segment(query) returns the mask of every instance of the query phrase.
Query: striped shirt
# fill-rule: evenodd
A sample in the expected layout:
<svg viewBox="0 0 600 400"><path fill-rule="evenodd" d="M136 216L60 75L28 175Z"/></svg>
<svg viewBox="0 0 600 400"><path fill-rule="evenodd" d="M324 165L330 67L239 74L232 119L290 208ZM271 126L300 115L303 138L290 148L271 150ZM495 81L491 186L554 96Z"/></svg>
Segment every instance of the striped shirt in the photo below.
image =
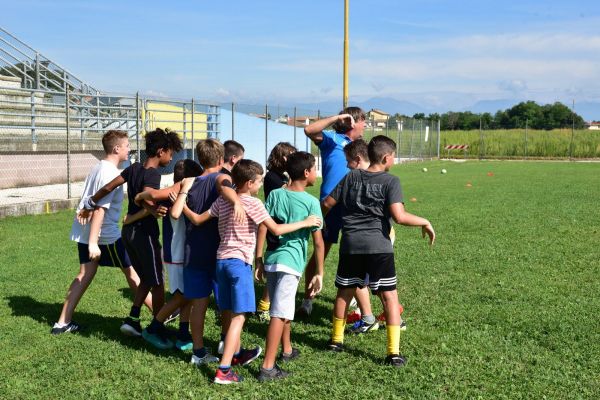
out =
<svg viewBox="0 0 600 400"><path fill-rule="evenodd" d="M221 196L214 202L209 211L210 215L219 219L218 224L218 228L221 241L217 253L217 259L222 259L235 258L243 260L248 264L252 265L253 261L256 244L256 238L258 227L261 223L270 217L266 209L260 200L249 195L241 195L239 196L246 213L246 217L245 222L238 224L234 223L234 219L233 206Z"/></svg>

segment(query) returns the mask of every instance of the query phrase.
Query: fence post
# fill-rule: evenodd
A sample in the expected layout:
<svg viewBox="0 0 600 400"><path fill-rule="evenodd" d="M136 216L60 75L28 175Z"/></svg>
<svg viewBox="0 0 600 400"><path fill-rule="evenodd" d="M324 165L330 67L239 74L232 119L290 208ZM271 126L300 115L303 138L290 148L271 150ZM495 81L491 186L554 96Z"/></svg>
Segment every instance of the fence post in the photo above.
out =
<svg viewBox="0 0 600 400"><path fill-rule="evenodd" d="M136 143L137 161L139 162L141 161L140 154L141 156L140 147L140 123L139 123L141 118L140 111L140 105L139 92L136 92L136 112L137 116L136 121Z"/></svg>
<svg viewBox="0 0 600 400"><path fill-rule="evenodd" d="M35 57L35 78L34 89L40 89L40 68L39 53L36 52Z"/></svg>
<svg viewBox="0 0 600 400"><path fill-rule="evenodd" d="M35 101L35 93L36 92L32 91L31 96L31 124L32 146L32 150L35 151L37 150L37 140L35 124L36 123L36 119L35 114L36 116Z"/></svg>
<svg viewBox="0 0 600 400"><path fill-rule="evenodd" d="M410 152L409 159L412 159L413 157L413 139L415 127L415 121L413 118L412 125L410 139Z"/></svg>
<svg viewBox="0 0 600 400"><path fill-rule="evenodd" d="M268 112L268 105L265 105L265 161L264 165L266 165L266 162L268 158Z"/></svg>
<svg viewBox="0 0 600 400"><path fill-rule="evenodd" d="M482 129L481 116L480 117L480 125L479 129L480 133L480 144L479 159L481 160L483 157L483 148L484 144L483 133Z"/></svg>
<svg viewBox="0 0 600 400"><path fill-rule="evenodd" d="M572 113L572 131L569 149L569 160L572 161L573 157L574 133L574 126L575 118L574 120L575 114L574 110L575 104L575 100L573 100Z"/></svg>
<svg viewBox="0 0 600 400"><path fill-rule="evenodd" d="M232 102L231 111L231 130L232 134L231 135L231 140L235 140L235 121L234 117L235 109L235 104L236 103Z"/></svg>
<svg viewBox="0 0 600 400"><path fill-rule="evenodd" d="M71 188L70 153L70 127L69 104L69 86L65 84L65 101L66 123L66 134L67 138L66 142L67 148L67 198L70 199L71 197Z"/></svg>
<svg viewBox="0 0 600 400"><path fill-rule="evenodd" d="M525 149L524 158L527 159L528 155L528 119L526 119L525 132Z"/></svg>
<svg viewBox="0 0 600 400"><path fill-rule="evenodd" d="M194 129L195 109L195 102L193 97L191 100L191 107L192 111L191 118L191 156L192 160L195 160L194 143L194 133L195 133Z"/></svg>
<svg viewBox="0 0 600 400"><path fill-rule="evenodd" d="M437 157L439 161L440 155L440 149L441 137L440 133L441 129L441 120L438 120L437 123Z"/></svg>
<svg viewBox="0 0 600 400"><path fill-rule="evenodd" d="M294 108L293 120L294 130L294 147L297 147L297 139L296 132L297 128L296 124L297 114L297 110L295 106Z"/></svg>

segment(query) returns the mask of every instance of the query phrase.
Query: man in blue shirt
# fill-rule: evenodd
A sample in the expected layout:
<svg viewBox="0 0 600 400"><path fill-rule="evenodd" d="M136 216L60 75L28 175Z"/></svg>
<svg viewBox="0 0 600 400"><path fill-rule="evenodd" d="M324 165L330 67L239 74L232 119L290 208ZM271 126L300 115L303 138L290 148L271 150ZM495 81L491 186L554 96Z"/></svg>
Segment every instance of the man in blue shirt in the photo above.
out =
<svg viewBox="0 0 600 400"><path fill-rule="evenodd" d="M365 128L366 118L364 111L358 107L347 107L337 115L315 121L304 128L305 135L319 147L321 153L322 167L322 184L320 190L320 200L325 199L349 171L343 149L347 144L362 137ZM328 214L324 221L323 238L325 245L325 259L333 243L337 243L342 224L341 207L334 207ZM310 315L312 308L312 300L309 295L310 291L307 287L316 271L314 253L308 263L305 273L305 297L301 306L297 310L296 315L301 318Z"/></svg>

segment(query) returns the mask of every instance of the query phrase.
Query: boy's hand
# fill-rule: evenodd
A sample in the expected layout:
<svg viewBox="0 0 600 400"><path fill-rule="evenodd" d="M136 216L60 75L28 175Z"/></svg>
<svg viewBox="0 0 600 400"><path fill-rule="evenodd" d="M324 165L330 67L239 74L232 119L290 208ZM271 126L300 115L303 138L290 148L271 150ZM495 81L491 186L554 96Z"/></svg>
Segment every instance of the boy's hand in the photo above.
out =
<svg viewBox="0 0 600 400"><path fill-rule="evenodd" d="M142 192L136 195L134 199L134 203L139 206L141 205L142 197Z"/></svg>
<svg viewBox="0 0 600 400"><path fill-rule="evenodd" d="M244 208L240 201L236 201L234 205L234 219L235 223L240 224L244 223L246 219L246 213Z"/></svg>
<svg viewBox="0 0 600 400"><path fill-rule="evenodd" d="M164 206L160 205L155 208L151 208L149 211L151 212L154 217L158 219L163 217L167 214L168 210L168 208Z"/></svg>
<svg viewBox="0 0 600 400"><path fill-rule="evenodd" d="M320 227L322 224L322 219L315 215L311 215L304 220L307 228L316 227Z"/></svg>
<svg viewBox="0 0 600 400"><path fill-rule="evenodd" d="M170 192L169 195L169 200L172 202L170 203L175 203L178 194L175 192Z"/></svg>
<svg viewBox="0 0 600 400"><path fill-rule="evenodd" d="M195 180L195 178L193 177L187 177L189 178L185 178L182 180L180 192L188 192Z"/></svg>
<svg viewBox="0 0 600 400"><path fill-rule="evenodd" d="M90 221L93 210L83 209L78 212L76 218L81 225L85 225Z"/></svg>
<svg viewBox="0 0 600 400"><path fill-rule="evenodd" d="M101 251L97 243L89 243L88 246L89 258L91 261L95 261L99 260L101 255Z"/></svg>
<svg viewBox="0 0 600 400"><path fill-rule="evenodd" d="M255 267L254 276L255 280L260 282L264 282L264 265L263 258L258 256L255 260Z"/></svg>
<svg viewBox="0 0 600 400"><path fill-rule="evenodd" d="M314 276L310 282L308 287L310 299L316 296L317 294L321 292L322 288L322 286L323 276L318 274Z"/></svg>
<svg viewBox="0 0 600 400"><path fill-rule="evenodd" d="M429 243L432 247L435 241L435 233L431 223L428 222L428 224L424 226L422 226L422 237L425 238L426 234L429 238Z"/></svg>

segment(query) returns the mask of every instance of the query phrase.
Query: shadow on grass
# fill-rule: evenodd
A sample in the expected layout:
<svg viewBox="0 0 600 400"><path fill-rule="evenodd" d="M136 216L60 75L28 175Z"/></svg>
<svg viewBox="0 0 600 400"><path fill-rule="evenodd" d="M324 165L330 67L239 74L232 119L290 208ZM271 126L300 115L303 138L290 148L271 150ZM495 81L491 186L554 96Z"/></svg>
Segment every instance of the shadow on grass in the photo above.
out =
<svg viewBox="0 0 600 400"><path fill-rule="evenodd" d="M76 311L76 320L84 328L76 335L97 339L115 341L126 347L136 350L144 350L157 356L164 356L180 360L189 360L190 355L176 350L159 350L147 343L141 338L123 336L119 329L123 320L123 317L109 317L93 313ZM52 326L56 321L62 309L63 303L48 303L40 302L29 296L9 296L4 298L8 301L8 305L12 310L12 315L19 317L28 317L44 325L44 334L50 335L50 330Z"/></svg>

